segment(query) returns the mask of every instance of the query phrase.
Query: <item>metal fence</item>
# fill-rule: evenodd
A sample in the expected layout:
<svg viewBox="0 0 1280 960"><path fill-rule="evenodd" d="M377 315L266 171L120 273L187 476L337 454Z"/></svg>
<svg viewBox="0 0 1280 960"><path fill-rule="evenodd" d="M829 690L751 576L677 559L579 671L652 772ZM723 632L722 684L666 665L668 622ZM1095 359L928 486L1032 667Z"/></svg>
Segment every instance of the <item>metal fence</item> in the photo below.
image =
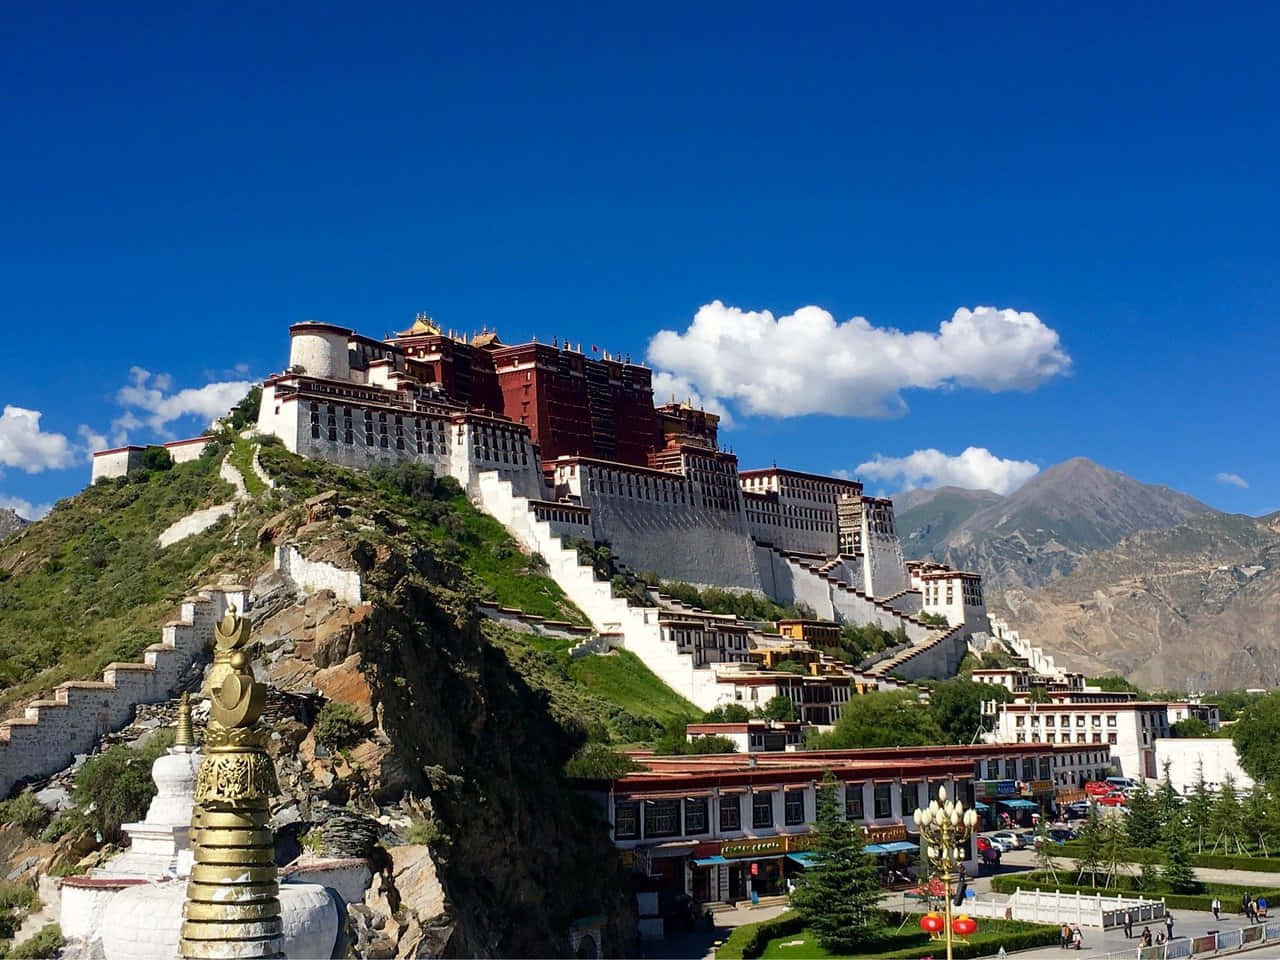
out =
<svg viewBox="0 0 1280 960"><path fill-rule="evenodd" d="M1245 947L1280 941L1280 922L1270 922L1247 927L1189 938L1176 938L1165 944L1142 947L1135 947L1102 955L1096 960L1173 960L1217 954Z"/></svg>

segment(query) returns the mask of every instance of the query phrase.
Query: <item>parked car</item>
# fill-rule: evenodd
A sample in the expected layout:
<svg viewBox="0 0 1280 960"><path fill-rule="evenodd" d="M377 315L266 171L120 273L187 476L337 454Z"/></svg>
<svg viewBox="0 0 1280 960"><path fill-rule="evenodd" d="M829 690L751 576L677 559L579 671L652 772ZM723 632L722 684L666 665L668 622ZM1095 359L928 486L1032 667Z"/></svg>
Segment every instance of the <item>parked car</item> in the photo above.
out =
<svg viewBox="0 0 1280 960"><path fill-rule="evenodd" d="M1012 847L1007 840L1002 839L995 834L987 834L980 837L993 847L997 849L1002 853L1008 852Z"/></svg>
<svg viewBox="0 0 1280 960"><path fill-rule="evenodd" d="M985 836L980 835L975 839L979 857L982 863L989 865L998 865L1001 861L1002 852L1000 848Z"/></svg>
<svg viewBox="0 0 1280 960"><path fill-rule="evenodd" d="M1118 792L1113 792L1097 798L1097 802L1102 806L1115 807L1123 807L1127 798L1124 793Z"/></svg>
<svg viewBox="0 0 1280 960"><path fill-rule="evenodd" d="M1091 781L1084 784L1084 791L1091 797L1103 796L1111 792L1113 788L1110 784L1104 781Z"/></svg>
<svg viewBox="0 0 1280 960"><path fill-rule="evenodd" d="M1127 794L1138 787L1138 782L1132 778L1126 777L1108 777L1105 782L1113 788Z"/></svg>
<svg viewBox="0 0 1280 960"><path fill-rule="evenodd" d="M991 835L995 839L1004 842L1009 849L1022 849L1025 845L1024 839L1021 834L1011 830L999 831Z"/></svg>
<svg viewBox="0 0 1280 960"><path fill-rule="evenodd" d="M1058 843L1063 843L1076 838L1076 831L1069 828L1053 828L1048 831L1049 836Z"/></svg>

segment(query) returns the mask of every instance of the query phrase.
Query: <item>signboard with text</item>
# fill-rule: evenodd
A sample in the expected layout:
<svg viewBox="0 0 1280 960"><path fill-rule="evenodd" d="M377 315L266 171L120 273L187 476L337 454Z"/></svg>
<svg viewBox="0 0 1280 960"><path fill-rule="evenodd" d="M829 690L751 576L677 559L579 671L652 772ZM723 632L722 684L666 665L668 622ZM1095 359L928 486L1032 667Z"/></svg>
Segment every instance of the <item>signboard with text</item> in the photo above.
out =
<svg viewBox="0 0 1280 960"><path fill-rule="evenodd" d="M1018 794L1018 783L1013 780L989 780L980 782L978 792L981 797L1012 797Z"/></svg>

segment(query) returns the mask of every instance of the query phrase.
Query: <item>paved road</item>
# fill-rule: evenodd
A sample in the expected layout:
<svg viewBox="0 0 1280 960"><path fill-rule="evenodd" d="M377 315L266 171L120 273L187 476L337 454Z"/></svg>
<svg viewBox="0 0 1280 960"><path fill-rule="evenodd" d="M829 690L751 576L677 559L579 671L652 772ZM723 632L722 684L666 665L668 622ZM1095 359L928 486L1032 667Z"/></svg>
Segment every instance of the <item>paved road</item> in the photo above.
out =
<svg viewBox="0 0 1280 960"><path fill-rule="evenodd" d="M1129 949L1135 952L1142 926L1135 928L1135 938L1130 940L1125 937L1122 929L1104 932L1094 928L1082 928L1084 939L1083 949L1078 953L1071 951L1064 952L1060 947L1050 947L1020 952L1015 955L1020 958L1077 957L1096 957ZM1221 922L1215 921L1212 914L1187 911L1172 911L1174 922L1174 937L1199 936L1212 931L1226 931L1246 925L1243 917L1223 915ZM1151 924L1153 936L1165 930L1163 925ZM1278 948L1272 943L1270 950L1274 951ZM1274 952L1266 956L1276 956Z"/></svg>

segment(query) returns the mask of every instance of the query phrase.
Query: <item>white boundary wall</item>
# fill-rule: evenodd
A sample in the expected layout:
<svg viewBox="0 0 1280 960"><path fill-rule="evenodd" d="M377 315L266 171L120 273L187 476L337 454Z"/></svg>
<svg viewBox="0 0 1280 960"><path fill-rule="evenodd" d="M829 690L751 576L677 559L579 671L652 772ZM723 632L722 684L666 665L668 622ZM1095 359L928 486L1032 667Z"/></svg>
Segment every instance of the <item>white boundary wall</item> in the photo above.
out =
<svg viewBox="0 0 1280 960"><path fill-rule="evenodd" d="M124 726L133 719L135 705L168 699L183 672L213 638L213 627L232 604L243 612L248 602L248 590L240 586L208 587L182 602L180 617L162 627L162 641L147 648L143 663L111 663L105 670L101 681L78 681L59 684L52 700L35 700L26 706L24 717L0 723L0 796L6 794L20 779L46 776L68 767L76 753L88 752L103 735Z"/></svg>

